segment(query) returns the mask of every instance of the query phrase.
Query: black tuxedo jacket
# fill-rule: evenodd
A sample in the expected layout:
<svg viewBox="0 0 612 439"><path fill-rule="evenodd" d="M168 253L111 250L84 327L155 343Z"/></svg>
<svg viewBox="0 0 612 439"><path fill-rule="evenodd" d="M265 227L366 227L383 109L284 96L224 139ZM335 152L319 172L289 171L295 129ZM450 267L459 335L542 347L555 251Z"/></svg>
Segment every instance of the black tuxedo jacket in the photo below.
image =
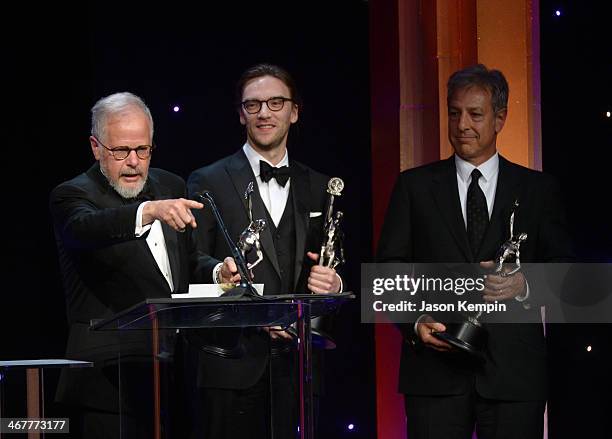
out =
<svg viewBox="0 0 612 439"><path fill-rule="evenodd" d="M113 362L117 356L120 335L114 331L89 331L90 320L107 318L145 299L170 297L171 290L156 263L146 241L146 235L136 238L134 234L137 208L143 200L124 200L109 186L97 163L86 172L58 186L50 194L50 207L53 220L60 265L66 297L68 322L70 327L66 354L68 358L95 361L96 369L86 371L63 373L58 390L58 399L62 401L83 404L99 408L115 410L117 400L115 386L105 379L98 368ZM179 233L162 223L175 292L187 292L190 273L197 273L199 269L198 255L193 249L190 232ZM149 169L148 181L144 191L149 199L167 199L184 197L186 190L184 182L180 177L159 169ZM121 336L121 354L123 358L131 356L145 356L150 353L151 344L146 331L124 331Z"/></svg>
<svg viewBox="0 0 612 439"><path fill-rule="evenodd" d="M307 280L312 263L306 256L307 251L319 252L323 237L323 216L326 198L327 177L295 161L290 161L291 173L290 186L294 212L296 246L294 272L294 287L292 291L280 291L281 274L270 228L266 227L260 236L264 259L253 269L255 283L264 283L264 294L277 294L307 291ZM231 237L235 242L249 223L248 211L244 198L244 194L249 183L254 182L256 189L253 193L253 215L255 219L266 218L265 207L257 189L257 182L245 154L242 150L211 165L194 171L188 179L188 188L190 195L207 189L213 196ZM268 336L255 329L242 330L241 341L247 352L240 359L229 359L201 352L199 384L205 387L230 388L246 388L255 384L265 369L268 357ZM195 232L199 250L216 258L207 266L206 282L212 282L212 271L216 263L232 255L218 227L210 209L206 208L196 213L198 227ZM322 213L311 217L311 213Z"/></svg>
<svg viewBox="0 0 612 439"><path fill-rule="evenodd" d="M500 156L498 179L492 215L479 254L475 255L471 253L460 205L454 157L421 167L405 171L399 176L390 201L379 243L377 258L379 262L466 262L492 260L502 243L508 239L509 219L514 200L519 199L520 205L515 216L515 231L526 232L529 238L521 245L521 262L559 262L571 260L572 252L558 185L551 176L511 163ZM542 326L531 324L495 324L488 327L489 339L484 363L472 362L463 354L438 352L413 342L415 336L412 324L402 327L405 337L402 349L399 388L402 393L416 395L447 395L460 394L469 390L473 382L480 395L487 398L510 400L533 400L546 398L546 353ZM537 292L530 286L530 294L537 299ZM529 312L540 312L537 306Z"/></svg>

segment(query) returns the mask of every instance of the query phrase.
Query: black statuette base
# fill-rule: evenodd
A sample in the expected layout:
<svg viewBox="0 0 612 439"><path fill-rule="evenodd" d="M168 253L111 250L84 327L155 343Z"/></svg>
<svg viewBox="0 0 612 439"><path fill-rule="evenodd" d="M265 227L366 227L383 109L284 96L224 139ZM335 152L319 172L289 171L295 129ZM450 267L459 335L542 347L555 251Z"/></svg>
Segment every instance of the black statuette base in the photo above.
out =
<svg viewBox="0 0 612 439"><path fill-rule="evenodd" d="M446 342L459 349L474 355L481 355L487 340L487 330L480 325L467 321L457 324L448 324L446 332L434 332L432 335L441 340Z"/></svg>

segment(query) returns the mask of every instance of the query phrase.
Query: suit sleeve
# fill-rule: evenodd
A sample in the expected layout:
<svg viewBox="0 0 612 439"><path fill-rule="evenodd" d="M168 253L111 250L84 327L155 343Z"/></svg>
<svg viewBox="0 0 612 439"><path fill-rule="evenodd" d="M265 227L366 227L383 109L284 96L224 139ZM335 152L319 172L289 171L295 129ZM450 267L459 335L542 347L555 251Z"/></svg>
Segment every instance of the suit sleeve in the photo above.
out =
<svg viewBox="0 0 612 439"><path fill-rule="evenodd" d="M97 248L123 241L138 239L135 235L135 225L138 203L110 208L99 208L85 189L74 185L61 185L51 192L50 201L50 208L55 226L67 249L78 249Z"/></svg>
<svg viewBox="0 0 612 439"><path fill-rule="evenodd" d="M563 199L559 183L554 178L548 178L537 187L541 191L539 199L542 209L537 226L537 237L534 263L566 263L574 261L574 255L572 241L569 231ZM529 286L529 296L523 304L536 309L544 305L551 305L550 301L556 302L559 293L556 286L551 287L551 280L556 278L556 270L546 270L539 264L532 268L529 264L522 270ZM558 280L555 280L552 285L558 285Z"/></svg>
<svg viewBox="0 0 612 439"><path fill-rule="evenodd" d="M409 194L406 185L405 179L400 175L397 180L389 202L377 249L377 262L413 262L412 243L411 216L410 215L411 207Z"/></svg>
<svg viewBox="0 0 612 439"><path fill-rule="evenodd" d="M377 249L376 261L379 263L409 263L413 262L412 239L411 206L409 193L405 179L400 175L397 180L391 195L386 214ZM415 332L413 323L396 324L404 337L414 346L420 341Z"/></svg>

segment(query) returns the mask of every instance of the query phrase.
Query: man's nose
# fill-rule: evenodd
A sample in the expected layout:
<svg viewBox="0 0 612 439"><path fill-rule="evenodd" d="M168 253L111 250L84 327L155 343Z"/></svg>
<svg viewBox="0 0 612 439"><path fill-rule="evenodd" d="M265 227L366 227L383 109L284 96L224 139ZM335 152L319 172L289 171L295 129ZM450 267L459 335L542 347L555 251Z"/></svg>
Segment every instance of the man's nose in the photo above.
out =
<svg viewBox="0 0 612 439"><path fill-rule="evenodd" d="M131 149L128 155L125 160L128 165L132 167L136 167L139 163L140 160L138 156L137 157L136 149Z"/></svg>
<svg viewBox="0 0 612 439"><path fill-rule="evenodd" d="M260 118L266 118L270 117L271 113L271 111L268 106L267 102L262 102L260 110L257 115Z"/></svg>
<svg viewBox="0 0 612 439"><path fill-rule="evenodd" d="M469 117L467 113L463 111L460 115L458 123L458 128L462 131L464 131L470 128Z"/></svg>

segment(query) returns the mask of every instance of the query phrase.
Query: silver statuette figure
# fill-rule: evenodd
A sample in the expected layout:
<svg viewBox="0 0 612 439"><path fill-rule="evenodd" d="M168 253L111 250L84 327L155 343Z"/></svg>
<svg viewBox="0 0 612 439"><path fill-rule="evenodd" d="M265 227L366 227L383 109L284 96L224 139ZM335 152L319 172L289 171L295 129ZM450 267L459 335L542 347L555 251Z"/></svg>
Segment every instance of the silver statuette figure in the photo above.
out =
<svg viewBox="0 0 612 439"><path fill-rule="evenodd" d="M247 260L247 256L254 248L257 257L255 261L251 263L247 263L247 267L251 276L250 270L253 268L263 260L263 253L261 249L260 238L260 233L266 228L266 221L263 219L259 219L253 220L252 207L252 194L254 190L254 183L251 181L247 187L244 195L247 207L247 210L250 222L248 226L241 234L238 241L237 246L243 256L245 261Z"/></svg>
<svg viewBox="0 0 612 439"><path fill-rule="evenodd" d="M329 193L324 220L324 239L321 248L319 261L319 265L331 268L335 268L339 265L345 262L343 246L343 234L340 225L343 218L343 212L339 211L334 212L334 198L340 196L344 186L343 180L337 177L329 179L327 191Z"/></svg>
<svg viewBox="0 0 612 439"><path fill-rule="evenodd" d="M527 233L521 233L516 236L514 234L514 222L515 212L519 205L518 200L515 200L511 213L509 224L509 239L502 244L495 257L496 267L495 272L500 275L505 277L516 273L521 269L520 256L520 246L527 238ZM503 265L506 262L514 262L515 266L512 270L504 272Z"/></svg>
<svg viewBox="0 0 612 439"><path fill-rule="evenodd" d="M486 329L479 320L483 311L479 311L474 315L467 316L464 322L457 324L452 323L448 324L446 332L437 332L433 333L434 336L458 348L470 353L481 356L483 350L488 338L488 333ZM501 276L509 276L519 271L521 267L520 262L520 246L527 238L527 233L519 233L516 237L514 234L514 228L515 212L519 205L518 200L514 200L509 221L509 239L503 243L497 252L495 258L495 274ZM510 270L504 270L504 263L513 263L516 265Z"/></svg>

